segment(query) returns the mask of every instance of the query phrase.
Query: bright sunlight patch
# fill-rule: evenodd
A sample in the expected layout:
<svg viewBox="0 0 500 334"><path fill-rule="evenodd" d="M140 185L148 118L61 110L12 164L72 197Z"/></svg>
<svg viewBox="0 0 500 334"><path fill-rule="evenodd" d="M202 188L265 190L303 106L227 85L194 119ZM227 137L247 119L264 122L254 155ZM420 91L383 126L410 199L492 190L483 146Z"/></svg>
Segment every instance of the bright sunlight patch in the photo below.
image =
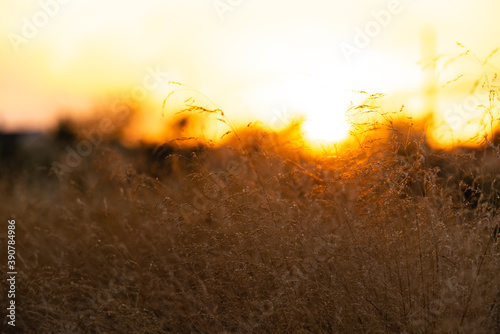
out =
<svg viewBox="0 0 500 334"><path fill-rule="evenodd" d="M350 127L344 114L332 114L328 115L323 114L321 115L313 115L307 118L304 124L304 129L307 136L312 139L330 142L339 142L346 138L349 132Z"/></svg>

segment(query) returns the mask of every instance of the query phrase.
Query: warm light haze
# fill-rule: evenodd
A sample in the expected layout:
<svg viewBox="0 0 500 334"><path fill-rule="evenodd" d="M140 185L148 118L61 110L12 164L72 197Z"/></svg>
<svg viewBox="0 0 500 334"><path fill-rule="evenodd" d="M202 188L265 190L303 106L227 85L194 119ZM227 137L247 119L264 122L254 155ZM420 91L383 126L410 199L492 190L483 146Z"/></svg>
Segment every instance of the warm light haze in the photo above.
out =
<svg viewBox="0 0 500 334"><path fill-rule="evenodd" d="M287 0L85 0L6 0L0 3L0 240L4 279L0 295L4 333L414 333L500 333L500 75L500 0Z"/></svg>
<svg viewBox="0 0 500 334"><path fill-rule="evenodd" d="M387 94L390 108L399 110L404 103L404 111L415 120L431 117L427 111L435 110L434 125L428 128L428 135L439 145L449 145L485 130L470 119L485 118L475 106L488 103L487 91L478 91L476 99L463 101L475 81L471 76L484 74L479 62L460 61L442 71L438 68L429 74L429 68L422 70L423 64L440 55L451 57L462 52L459 42L483 60L500 44L495 35L500 27L498 1L438 1L423 0L268 2L259 0L241 1L85 1L42 0L24 2L6 1L0 13L2 39L0 45L0 126L3 131L51 129L61 117L85 117L117 101L134 101L143 111L135 119L136 128L130 134L132 140L160 140L171 137L164 129L175 110L175 105L169 105L162 119L162 102L173 87L167 82L174 81L189 85L207 96L237 125L258 121L278 131L295 118L304 116L304 129L312 140L339 141L349 136L350 126L346 113L349 107L363 102L363 97L352 90ZM226 129L207 122L200 131L206 136L217 136ZM440 87L459 74L466 74L464 81ZM429 86L438 87L438 92L429 98ZM490 64L498 64L500 54L491 56ZM496 69L489 64L485 70L492 74Z"/></svg>

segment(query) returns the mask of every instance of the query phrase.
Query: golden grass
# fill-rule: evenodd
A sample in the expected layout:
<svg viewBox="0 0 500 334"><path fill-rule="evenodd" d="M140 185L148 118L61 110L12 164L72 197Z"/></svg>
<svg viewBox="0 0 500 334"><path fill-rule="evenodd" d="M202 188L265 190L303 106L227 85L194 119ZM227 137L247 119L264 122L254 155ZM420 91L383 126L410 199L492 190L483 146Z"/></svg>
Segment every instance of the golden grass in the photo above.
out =
<svg viewBox="0 0 500 334"><path fill-rule="evenodd" d="M399 136L395 129L393 140L378 142L374 147L355 150L335 158L313 158L298 149L285 155L272 148L272 136L264 132L240 133L240 145L188 150L182 149L141 159L146 150L129 150L104 144L64 177L63 183L27 166L26 171L40 173L34 177L22 172L13 177L3 176L1 211L16 219L19 262L18 330L26 332L120 333L190 333L333 333L373 332L396 333L485 333L498 331L500 248L494 232L500 222L496 213L498 204L497 177L491 161L498 158L494 151L476 152L433 152L417 134ZM155 165L154 176L147 168Z"/></svg>

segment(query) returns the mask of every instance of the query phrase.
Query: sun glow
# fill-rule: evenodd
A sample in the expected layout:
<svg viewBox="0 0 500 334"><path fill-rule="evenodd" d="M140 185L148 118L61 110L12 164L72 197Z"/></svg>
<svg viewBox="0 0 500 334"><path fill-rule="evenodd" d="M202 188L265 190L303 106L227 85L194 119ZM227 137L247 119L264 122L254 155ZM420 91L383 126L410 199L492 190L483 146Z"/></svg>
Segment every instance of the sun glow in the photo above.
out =
<svg viewBox="0 0 500 334"><path fill-rule="evenodd" d="M289 104L299 109L304 116L303 130L307 139L329 143L333 143L341 141L347 137L350 129L346 114L347 109L349 108L351 95L338 83L334 80L314 74L300 76L288 84L284 90L285 95Z"/></svg>
<svg viewBox="0 0 500 334"><path fill-rule="evenodd" d="M308 138L315 140L330 142L339 142L346 138L349 134L350 126L346 118L339 114L333 114L329 114L309 117L305 122L303 126Z"/></svg>
<svg viewBox="0 0 500 334"><path fill-rule="evenodd" d="M0 74L0 128L12 131L23 129L47 129L54 126L60 117L86 117L97 109L112 113L115 106L129 103L137 108L128 139L161 141L201 134L216 141L228 130L220 128L220 123L193 119L179 131L170 130L176 110L162 118L162 102L170 91L168 81L181 82L200 90L221 108L237 127L260 122L273 131L281 131L298 119L303 120L302 129L307 140L329 144L346 143L350 134L358 135L358 120L345 113L349 108L362 103L352 90L387 94L389 98L383 112L403 110L401 114L425 125L437 145L448 146L474 136L482 138L498 125L498 104L490 107L488 96L469 96L470 87L450 86L450 93L436 89L458 74L479 73L485 68L490 75L499 71L483 61L498 64L500 53L487 57L496 42L478 38L498 29L498 3L479 8L472 0L458 3L449 0L437 2L424 0L402 6L402 12L382 25L371 13L386 13L387 2L380 0L362 3L326 1L312 7L293 3L256 1L246 4L231 0L223 13L214 6L197 4L193 1L121 2L114 0L102 4L95 1L73 3L56 0L6 6L0 12L0 31L8 37L0 41ZM456 39L479 55L481 62L455 69L440 55L453 55L457 52ZM452 27L464 20L474 20L483 24L470 26L467 34L458 34ZM426 59L440 59L447 73L427 64L424 76L421 70ZM423 28L422 14L435 32L419 37ZM354 53L347 54L338 46L349 44ZM459 106L440 106L440 99ZM491 117L480 107L483 103L491 113ZM445 19L441 14L445 8L449 14ZM259 25L253 19L259 15ZM372 33L379 27L380 33Z"/></svg>

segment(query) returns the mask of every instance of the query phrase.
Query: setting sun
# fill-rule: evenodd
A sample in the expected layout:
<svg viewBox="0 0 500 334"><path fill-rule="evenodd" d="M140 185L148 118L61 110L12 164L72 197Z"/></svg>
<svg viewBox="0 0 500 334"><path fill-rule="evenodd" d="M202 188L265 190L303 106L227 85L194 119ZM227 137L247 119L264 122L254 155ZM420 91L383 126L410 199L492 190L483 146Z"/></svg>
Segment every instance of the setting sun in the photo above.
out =
<svg viewBox="0 0 500 334"><path fill-rule="evenodd" d="M346 138L349 133L349 125L346 119L342 116L341 112L337 114L333 112L329 115L324 113L315 117L314 113L310 113L307 119L304 123L304 130L309 138L332 143L340 141Z"/></svg>

